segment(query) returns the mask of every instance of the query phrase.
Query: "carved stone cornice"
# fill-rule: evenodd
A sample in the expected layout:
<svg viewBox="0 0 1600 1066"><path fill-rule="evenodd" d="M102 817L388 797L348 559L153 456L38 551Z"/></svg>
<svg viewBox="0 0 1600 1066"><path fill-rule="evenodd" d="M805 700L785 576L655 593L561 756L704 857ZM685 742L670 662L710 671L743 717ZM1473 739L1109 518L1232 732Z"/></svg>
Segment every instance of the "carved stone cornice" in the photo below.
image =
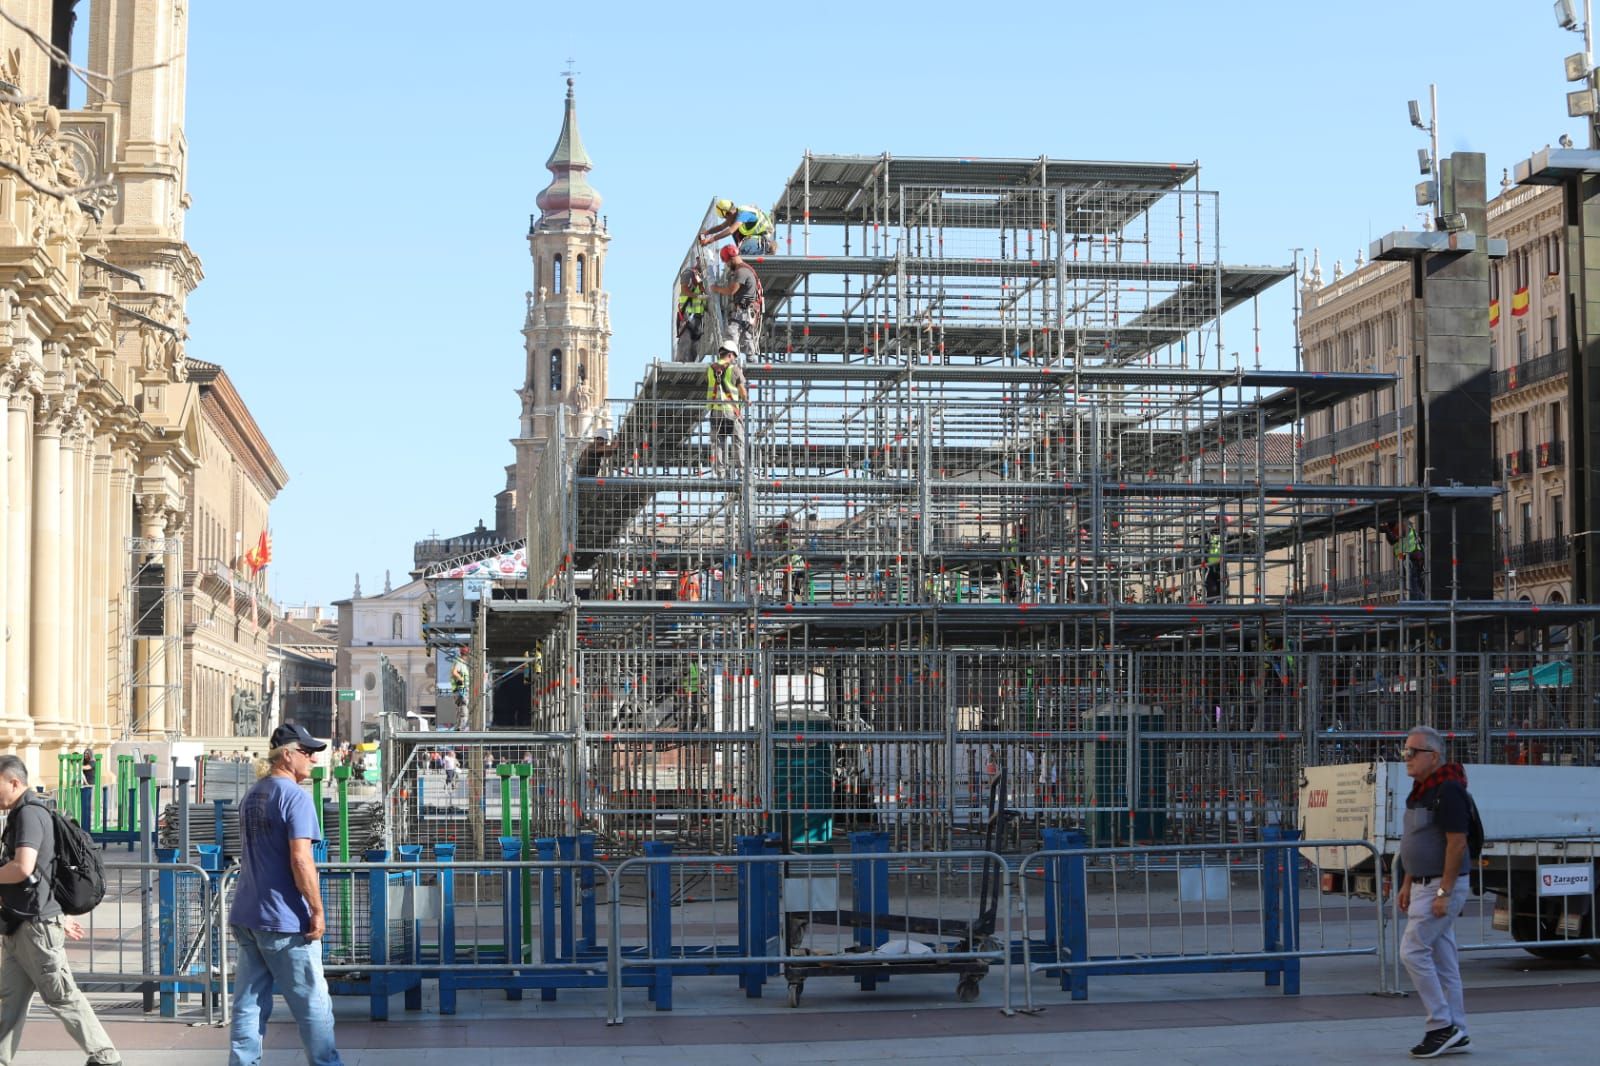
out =
<svg viewBox="0 0 1600 1066"><path fill-rule="evenodd" d="M64 413L61 429L64 446L73 449L81 448L89 436L90 412L80 403L75 403Z"/></svg>
<svg viewBox="0 0 1600 1066"><path fill-rule="evenodd" d="M43 373L38 364L21 353L13 353L0 360L0 390L11 404L21 405L43 388Z"/></svg>
<svg viewBox="0 0 1600 1066"><path fill-rule="evenodd" d="M37 434L58 436L62 435L78 409L75 390L59 392L42 392L35 403L35 428Z"/></svg>

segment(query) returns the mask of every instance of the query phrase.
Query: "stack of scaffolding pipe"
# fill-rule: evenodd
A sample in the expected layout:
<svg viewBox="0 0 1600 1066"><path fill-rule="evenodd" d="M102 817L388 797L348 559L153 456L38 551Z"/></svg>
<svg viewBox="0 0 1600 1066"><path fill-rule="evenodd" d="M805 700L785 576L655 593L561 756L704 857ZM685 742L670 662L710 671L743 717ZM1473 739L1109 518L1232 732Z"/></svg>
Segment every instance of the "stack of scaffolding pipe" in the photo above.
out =
<svg viewBox="0 0 1600 1066"><path fill-rule="evenodd" d="M357 860L366 850L383 847L382 807L378 802L350 803L349 813L350 856ZM191 803L189 808L190 844L214 843L216 810L215 803ZM234 859L241 854L241 839L237 804L226 802L223 806L223 835L224 855ZM159 825L159 840L162 847L178 847L178 812L176 803L169 803L163 808ZM337 800L325 799L323 813L324 837L328 841L330 859L337 858L339 814Z"/></svg>

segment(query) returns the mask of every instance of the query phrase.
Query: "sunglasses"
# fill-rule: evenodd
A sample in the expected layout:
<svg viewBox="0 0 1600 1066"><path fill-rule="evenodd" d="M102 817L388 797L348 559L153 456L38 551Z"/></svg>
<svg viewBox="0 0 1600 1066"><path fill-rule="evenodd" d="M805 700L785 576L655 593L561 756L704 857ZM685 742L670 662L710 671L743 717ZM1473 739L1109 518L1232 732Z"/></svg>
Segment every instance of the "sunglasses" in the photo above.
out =
<svg viewBox="0 0 1600 1066"><path fill-rule="evenodd" d="M1435 751L1435 749L1406 747L1401 750L1401 755L1404 760L1408 760L1418 755Z"/></svg>

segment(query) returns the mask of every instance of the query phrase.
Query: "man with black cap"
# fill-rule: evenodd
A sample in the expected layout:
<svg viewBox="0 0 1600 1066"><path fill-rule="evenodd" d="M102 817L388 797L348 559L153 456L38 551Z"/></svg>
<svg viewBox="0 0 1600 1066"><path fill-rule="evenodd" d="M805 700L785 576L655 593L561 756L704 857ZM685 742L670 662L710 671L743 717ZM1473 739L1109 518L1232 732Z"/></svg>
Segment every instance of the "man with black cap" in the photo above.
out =
<svg viewBox="0 0 1600 1066"><path fill-rule="evenodd" d="M230 1066L258 1066L274 992L283 996L296 1021L308 1061L313 1066L341 1066L335 1043L331 1001L323 974L321 944L325 919L312 847L322 837L311 796L299 786L311 776L314 754L327 747L298 724L286 722L272 733L268 758L257 765L258 780L239 804L243 848L238 885L228 918L239 953L234 987Z"/></svg>

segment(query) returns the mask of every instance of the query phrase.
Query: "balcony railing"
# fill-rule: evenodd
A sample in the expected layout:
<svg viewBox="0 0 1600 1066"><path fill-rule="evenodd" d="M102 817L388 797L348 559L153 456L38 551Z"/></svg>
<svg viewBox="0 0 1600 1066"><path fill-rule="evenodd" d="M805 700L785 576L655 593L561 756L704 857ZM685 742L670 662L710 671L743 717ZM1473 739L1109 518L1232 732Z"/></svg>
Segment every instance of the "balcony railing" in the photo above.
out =
<svg viewBox="0 0 1600 1066"><path fill-rule="evenodd" d="M1493 373L1491 388L1492 395L1497 397L1566 372L1569 368L1569 356L1565 350L1557 350Z"/></svg>
<svg viewBox="0 0 1600 1066"><path fill-rule="evenodd" d="M1524 448L1507 453L1504 462L1504 473L1507 478L1525 476L1531 473L1532 469L1531 460L1532 456L1529 449Z"/></svg>
<svg viewBox="0 0 1600 1066"><path fill-rule="evenodd" d="M1353 578L1342 579L1329 583L1325 587L1313 585L1300 594L1289 596L1290 602L1310 603L1323 602L1346 602L1363 600L1398 591L1400 571L1396 568Z"/></svg>
<svg viewBox="0 0 1600 1066"><path fill-rule="evenodd" d="M1504 550L1496 561L1497 569L1502 570L1510 569L1518 570L1541 566L1560 565L1568 562L1570 558L1570 537L1561 536L1528 541L1511 545Z"/></svg>
<svg viewBox="0 0 1600 1066"><path fill-rule="evenodd" d="M232 600L236 610L242 610L245 604L254 602L257 610L266 612L268 616L275 618L282 617L282 611L275 602L263 594L260 580L250 578L233 569L226 561L212 557L204 557L199 560L198 579L211 579L215 584L209 593L215 598L227 598Z"/></svg>
<svg viewBox="0 0 1600 1066"><path fill-rule="evenodd" d="M1556 440L1539 443L1536 450L1536 461L1539 468L1543 469L1562 466L1565 462L1564 447L1564 441Z"/></svg>
<svg viewBox="0 0 1600 1066"><path fill-rule="evenodd" d="M1396 415L1391 412L1306 442L1302 455L1303 460L1315 459L1380 439L1396 432ZM1409 406L1400 409L1398 423L1402 429L1413 425L1413 408Z"/></svg>

